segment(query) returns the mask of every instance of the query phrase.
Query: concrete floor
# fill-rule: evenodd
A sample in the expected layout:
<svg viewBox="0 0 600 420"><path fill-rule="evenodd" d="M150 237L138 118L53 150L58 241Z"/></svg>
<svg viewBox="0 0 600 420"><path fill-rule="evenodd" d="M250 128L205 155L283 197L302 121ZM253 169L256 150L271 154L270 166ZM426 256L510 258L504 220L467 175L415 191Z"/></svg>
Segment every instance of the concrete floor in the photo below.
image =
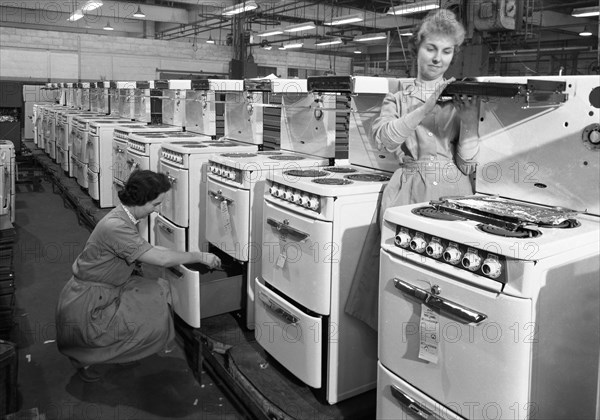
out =
<svg viewBox="0 0 600 420"><path fill-rule="evenodd" d="M180 347L168 354L155 355L142 360L138 365L125 368L114 365L99 366L103 376L101 382L89 384L81 381L67 359L58 352L55 341L54 311L59 293L70 276L72 263L84 245L90 232L87 227L79 225L75 212L64 205L61 196L53 192L51 183L44 181L38 184L24 183L17 185L15 227L18 234L14 249L14 267L16 283L16 323L11 339L18 344L18 371L19 411L36 409L48 419L145 419L235 419L246 418L205 371L200 375L201 383L196 380Z"/></svg>

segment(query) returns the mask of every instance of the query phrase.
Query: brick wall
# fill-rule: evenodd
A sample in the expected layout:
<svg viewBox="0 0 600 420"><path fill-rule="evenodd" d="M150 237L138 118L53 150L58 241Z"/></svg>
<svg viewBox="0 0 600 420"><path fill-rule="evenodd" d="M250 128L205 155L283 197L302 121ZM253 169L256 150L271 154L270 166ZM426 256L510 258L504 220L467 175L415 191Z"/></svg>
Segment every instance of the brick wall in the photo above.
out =
<svg viewBox="0 0 600 420"><path fill-rule="evenodd" d="M224 45L213 45L200 42L196 48L192 48L192 43L187 41L172 41L38 30L6 27L0 27L0 78L39 81L114 80L155 80L158 76L157 69L214 73L228 73L230 61L233 55L232 48ZM351 59L337 57L333 67L329 56L274 50L268 51L254 48L253 55L257 64L263 66L276 66L280 75L286 77L288 67L321 70L333 69L339 74L349 74L351 66Z"/></svg>

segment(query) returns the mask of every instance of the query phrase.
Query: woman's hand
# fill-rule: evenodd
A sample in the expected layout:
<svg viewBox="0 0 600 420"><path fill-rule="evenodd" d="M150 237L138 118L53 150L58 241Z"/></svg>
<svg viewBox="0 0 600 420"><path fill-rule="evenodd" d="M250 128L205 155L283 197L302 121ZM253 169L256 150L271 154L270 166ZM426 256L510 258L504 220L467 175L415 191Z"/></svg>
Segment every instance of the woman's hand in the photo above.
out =
<svg viewBox="0 0 600 420"><path fill-rule="evenodd" d="M215 255L211 253L202 253L202 259L201 263L202 263L206 265L211 269L221 268L221 262L220 258Z"/></svg>
<svg viewBox="0 0 600 420"><path fill-rule="evenodd" d="M480 101L478 96L464 95L455 95L453 99L454 106L458 112L458 115L462 124L471 127L476 127L478 124Z"/></svg>
<svg viewBox="0 0 600 420"><path fill-rule="evenodd" d="M423 105L424 111L427 113L431 112L434 108L438 101L440 96L448 84L453 83L456 79L453 77L443 82L438 84L432 94L428 97Z"/></svg>

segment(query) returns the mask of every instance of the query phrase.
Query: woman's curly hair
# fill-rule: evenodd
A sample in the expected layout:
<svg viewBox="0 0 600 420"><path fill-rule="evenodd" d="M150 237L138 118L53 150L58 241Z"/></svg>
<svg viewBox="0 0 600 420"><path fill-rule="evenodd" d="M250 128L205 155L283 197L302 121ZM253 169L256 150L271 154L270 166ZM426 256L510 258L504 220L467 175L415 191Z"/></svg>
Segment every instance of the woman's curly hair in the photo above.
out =
<svg viewBox="0 0 600 420"><path fill-rule="evenodd" d="M409 46L411 53L417 56L418 49L426 36L431 34L444 35L454 39L454 53L456 54L460 49L465 37L465 28L458 19L455 13L447 9L438 9L428 13L424 19L420 23L409 40Z"/></svg>
<svg viewBox="0 0 600 420"><path fill-rule="evenodd" d="M141 206L155 199L162 193L169 191L171 187L171 183L166 175L162 173L158 173L148 170L136 170L130 174L122 190L118 192L118 196L122 204L128 206Z"/></svg>

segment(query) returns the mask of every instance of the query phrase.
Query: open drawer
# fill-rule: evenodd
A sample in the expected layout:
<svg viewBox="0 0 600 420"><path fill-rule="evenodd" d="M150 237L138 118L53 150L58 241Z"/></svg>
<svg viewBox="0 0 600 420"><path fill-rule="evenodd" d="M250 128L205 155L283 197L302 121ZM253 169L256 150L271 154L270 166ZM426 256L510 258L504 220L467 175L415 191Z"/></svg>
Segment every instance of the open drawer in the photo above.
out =
<svg viewBox="0 0 600 420"><path fill-rule="evenodd" d="M196 265L182 265L166 268L163 275L170 282L174 311L189 325L198 329L201 325L201 319L226 313L241 309L243 283L241 265L227 270L210 270L204 265L198 264Z"/></svg>

